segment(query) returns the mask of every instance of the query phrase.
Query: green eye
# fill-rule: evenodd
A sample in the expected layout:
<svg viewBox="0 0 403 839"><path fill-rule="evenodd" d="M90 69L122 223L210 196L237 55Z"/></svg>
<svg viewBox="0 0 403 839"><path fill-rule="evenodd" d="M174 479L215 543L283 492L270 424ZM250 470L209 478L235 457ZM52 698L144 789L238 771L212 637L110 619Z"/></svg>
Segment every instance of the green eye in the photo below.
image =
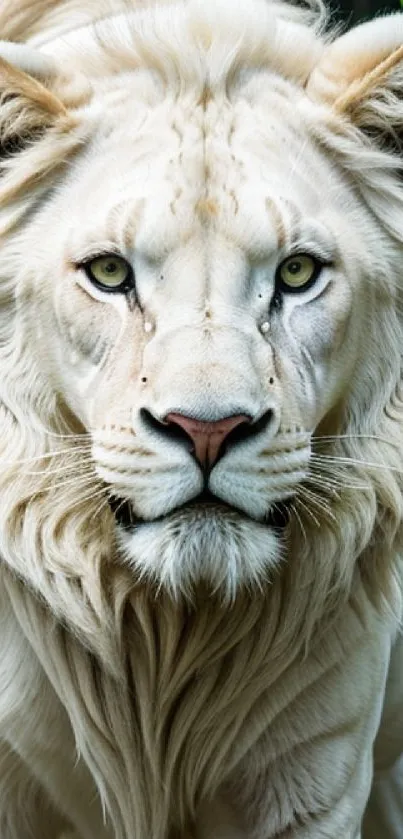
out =
<svg viewBox="0 0 403 839"><path fill-rule="evenodd" d="M306 254L296 254L283 261L278 267L276 277L278 283L282 286L285 291L298 291L303 289L317 278L323 265L316 259Z"/></svg>
<svg viewBox="0 0 403 839"><path fill-rule="evenodd" d="M126 291L133 285L133 274L131 266L124 258L114 254L110 254L97 257L82 265L89 279L96 285L106 291Z"/></svg>

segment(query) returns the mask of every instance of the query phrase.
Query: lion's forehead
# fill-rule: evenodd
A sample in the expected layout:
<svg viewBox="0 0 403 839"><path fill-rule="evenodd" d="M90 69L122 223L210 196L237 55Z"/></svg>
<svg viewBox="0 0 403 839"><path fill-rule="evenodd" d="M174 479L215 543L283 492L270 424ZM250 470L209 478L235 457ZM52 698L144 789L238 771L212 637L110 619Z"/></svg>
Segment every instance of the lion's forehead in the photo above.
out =
<svg viewBox="0 0 403 839"><path fill-rule="evenodd" d="M271 248L279 227L288 227L296 216L318 212L330 175L329 167L313 146L301 119L284 96L275 95L270 109L254 106L241 97L233 103L220 96L207 102L184 97L184 102L164 102L144 115L141 130L121 102L89 149L79 171L71 181L75 201L75 190L81 191L79 206L91 205L83 232L106 226L105 235L109 238L112 228L126 225L131 232L119 233L125 239L135 238L134 245L153 257L167 252L194 234L195 228L208 222L230 237L236 246L261 253L263 247ZM292 214L283 208L294 206Z"/></svg>

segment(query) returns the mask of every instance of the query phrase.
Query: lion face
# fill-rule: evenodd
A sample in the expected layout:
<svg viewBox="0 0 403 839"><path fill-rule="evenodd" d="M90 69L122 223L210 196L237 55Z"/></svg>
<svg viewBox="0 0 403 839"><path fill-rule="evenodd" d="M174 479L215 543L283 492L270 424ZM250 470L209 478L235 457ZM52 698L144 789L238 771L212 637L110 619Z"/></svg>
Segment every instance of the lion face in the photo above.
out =
<svg viewBox="0 0 403 839"><path fill-rule="evenodd" d="M31 299L35 300L34 342L41 346L41 362L54 387L91 435L95 469L109 491L125 556L140 570L181 589L202 575L228 588L263 577L284 550L285 512L309 474L312 434L342 398L352 374L367 303L362 288L366 257L363 241L371 226L346 183L337 178L329 161L311 144L299 107L302 97L285 84L259 106L260 84L240 86L232 100L167 102L155 89L152 107L134 107L130 87L115 105L116 90L110 90L94 140L73 166L68 177L28 229L25 246L31 262Z"/></svg>
<svg viewBox="0 0 403 839"><path fill-rule="evenodd" d="M25 399L20 383L29 377L30 412L40 414L41 427L67 428L70 417L92 449L75 462L84 486L86 470L95 474L111 507L101 511L113 521L121 556L139 574L182 593L203 580L232 597L240 585L263 584L281 558L290 556L290 531L307 506L311 524L324 508L332 514L333 492L343 491L343 509L352 509L340 476L347 460L340 440L375 439L400 375L400 330L395 297L400 251L388 206L398 201L395 183L383 171L388 154L370 150L323 98L331 96L318 72L311 84L321 90L317 102L306 82L323 47L308 28L301 27L301 56L296 64L286 49L268 41L269 15L265 4L258 4L264 32L244 7L245 44L235 38L234 67L225 69L229 18L217 36L217 68L209 44L211 20L201 38L202 9L176 9L181 44L193 37L191 52L177 59L176 71L157 56L164 33L150 13L144 36L127 24L132 46L116 44L97 57L84 42L66 48L65 64L87 54L91 89L73 109L74 124L82 127L73 154L13 233L5 261L8 273L17 278L16 361L20 384L18 405ZM349 463L358 464L359 486L374 484L359 468L361 454L350 445ZM157 31L155 67L147 56L147 38L153 39ZM351 536L350 559L360 543L353 526L344 530ZM317 440L328 440L327 461L316 453ZM38 146L42 170L46 172L46 138ZM52 46L56 58L69 40L64 37ZM53 97L44 103L51 114L58 109ZM111 72L105 71L106 57L115 63ZM4 402L11 405L14 395L10 387ZM370 105L358 117L371 119ZM338 480L328 474L336 464ZM368 523L363 544L371 537Z"/></svg>

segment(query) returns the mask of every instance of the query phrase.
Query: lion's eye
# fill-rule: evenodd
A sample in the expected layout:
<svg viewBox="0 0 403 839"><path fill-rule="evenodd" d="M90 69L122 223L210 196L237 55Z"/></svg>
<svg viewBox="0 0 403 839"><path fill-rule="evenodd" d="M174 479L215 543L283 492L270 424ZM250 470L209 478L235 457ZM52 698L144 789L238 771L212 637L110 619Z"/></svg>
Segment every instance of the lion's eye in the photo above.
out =
<svg viewBox="0 0 403 839"><path fill-rule="evenodd" d="M83 264L82 266L88 277L94 284L106 291L127 291L133 285L133 274L132 269L128 262L122 257L112 254L99 256Z"/></svg>
<svg viewBox="0 0 403 839"><path fill-rule="evenodd" d="M322 268L322 263L311 256L304 254L297 254L288 258L281 263L277 269L276 278L277 285L285 291L296 291L303 290L317 278Z"/></svg>

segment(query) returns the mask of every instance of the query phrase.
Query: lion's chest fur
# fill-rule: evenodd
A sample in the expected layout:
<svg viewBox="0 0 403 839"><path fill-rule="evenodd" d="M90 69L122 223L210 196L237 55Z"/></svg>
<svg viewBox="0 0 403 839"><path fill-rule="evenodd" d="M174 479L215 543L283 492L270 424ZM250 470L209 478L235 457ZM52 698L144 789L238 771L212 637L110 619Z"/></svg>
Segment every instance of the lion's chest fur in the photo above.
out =
<svg viewBox="0 0 403 839"><path fill-rule="evenodd" d="M161 839L192 836L196 825L208 818L209 808L224 799L237 824L245 824L245 836L255 836L264 828L270 836L333 800L343 787L346 769L354 767L354 752L365 733L357 721L377 690L381 698L388 654L389 633L375 624L370 635L351 609L304 662L281 655L283 640L278 633L278 608L274 602L245 603L227 612L206 601L196 614L173 605L166 599L154 604L144 596L133 596L122 617L122 655L112 674L105 663L89 654L73 636L58 627L43 635L36 651L69 716L79 750L103 796L112 826L112 836ZM45 616L30 611L31 628ZM324 741L313 761L313 742ZM346 752L343 731L354 744ZM59 669L62 649L64 665ZM265 804L258 802L264 792ZM71 768L63 768L67 778ZM340 747L334 744L341 735Z"/></svg>

